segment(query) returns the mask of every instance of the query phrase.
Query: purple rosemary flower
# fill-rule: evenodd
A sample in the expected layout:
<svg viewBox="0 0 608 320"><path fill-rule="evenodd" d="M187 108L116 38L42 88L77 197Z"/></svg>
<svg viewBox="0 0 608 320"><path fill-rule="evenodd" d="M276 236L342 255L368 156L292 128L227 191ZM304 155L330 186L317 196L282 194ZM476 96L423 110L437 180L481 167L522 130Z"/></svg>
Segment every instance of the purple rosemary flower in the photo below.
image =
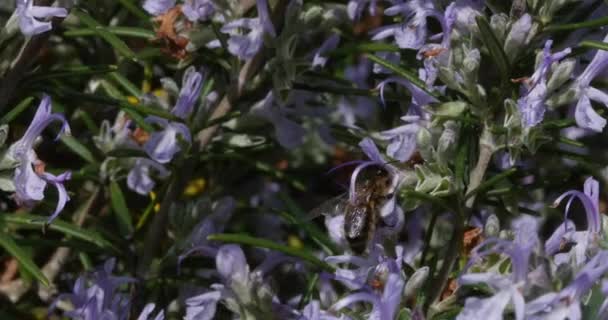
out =
<svg viewBox="0 0 608 320"><path fill-rule="evenodd" d="M405 116L400 118L408 123L394 128L392 129L380 132L380 138L389 141L389 145L387 147L387 155L401 162L404 162L410 159L416 149L416 138L420 125L418 124L419 116Z"/></svg>
<svg viewBox="0 0 608 320"><path fill-rule="evenodd" d="M152 314L155 308L156 307L154 303L148 303L144 308L138 317L137 320L164 320L164 310L160 310L153 319L153 315Z"/></svg>
<svg viewBox="0 0 608 320"><path fill-rule="evenodd" d="M382 103L385 104L384 92L386 85L391 83L395 83L404 87L410 92L412 98L411 103L409 115L422 115L421 107L433 103L437 102L438 100L417 86L412 84L411 82L403 78L397 77L390 77L378 84L376 88L380 90L380 95Z"/></svg>
<svg viewBox="0 0 608 320"><path fill-rule="evenodd" d="M554 206L558 206L564 199L569 198L566 207L564 221L547 241L545 244L545 250L548 255L555 255L555 261L556 265L574 260L575 265L579 266L586 262L586 258L589 251L593 251L597 248L602 228L602 216L599 210L599 183L590 176L584 183L584 193L577 190L571 190L564 193L554 201ZM587 230L576 231L574 224L568 219L568 215L571 203L575 198L580 200L585 210L587 223ZM558 253L564 244L574 244L568 253Z"/></svg>
<svg viewBox="0 0 608 320"><path fill-rule="evenodd" d="M153 190L155 183L151 176L152 171L153 169L160 178L163 179L169 176L169 171L164 166L153 160L146 158L137 158L134 165L129 172L127 178L127 184L130 189L142 195L147 195Z"/></svg>
<svg viewBox="0 0 608 320"><path fill-rule="evenodd" d="M528 272L530 257L539 242L537 232L538 221L530 216L523 216L513 222L512 227L516 236L512 241L494 238L487 239L472 250L470 260L466 268L467 269L482 258L491 254L505 254L511 259L511 275L505 275L495 272L475 273L462 275L459 281L462 285L484 283L494 291L494 295L483 299L472 297L466 299L464 308L457 318L459 320L484 318L489 320L502 319L504 310L510 302L514 306L516 320L523 320L525 307L524 294L526 284L533 282Z"/></svg>
<svg viewBox="0 0 608 320"><path fill-rule="evenodd" d="M33 0L17 0L17 5L16 12L19 19L19 26L22 33L26 36L31 36L43 33L52 30L52 23L49 21L41 21L41 19L52 17L66 17L68 13L66 9L59 7L35 6Z"/></svg>
<svg viewBox="0 0 608 320"><path fill-rule="evenodd" d="M372 304L372 309L367 319L377 320L390 319L394 319L398 312L405 283L405 282L400 274L390 273L387 277L381 292L372 291L370 292L359 292L351 294L341 299L330 308L333 310L339 310L355 303L362 302L368 302Z"/></svg>
<svg viewBox="0 0 608 320"><path fill-rule="evenodd" d="M182 11L185 16L192 22L209 20L216 11L216 6L213 0L186 0L182 7Z"/></svg>
<svg viewBox="0 0 608 320"><path fill-rule="evenodd" d="M65 312L64 316L76 320L120 319L127 319L130 309L130 300L128 296L118 291L120 286L134 282L134 279L127 277L119 277L112 275L115 264L115 259L109 259L104 265L93 272L79 277L75 283L73 288L73 292L59 295L51 307L51 311L59 301L68 300L73 306L73 310Z"/></svg>
<svg viewBox="0 0 608 320"><path fill-rule="evenodd" d="M312 67L324 67L326 63L328 58L327 58L326 54L329 53L337 48L340 42L340 38L339 34L333 34L328 38L323 43L315 52L312 64Z"/></svg>
<svg viewBox="0 0 608 320"><path fill-rule="evenodd" d="M583 297L600 279L608 270L608 251L600 251L580 270L572 282L558 293L549 293L541 296L527 304L526 309L526 319L577 320L582 319L582 314L580 302Z"/></svg>
<svg viewBox="0 0 608 320"><path fill-rule="evenodd" d="M344 318L342 317L339 318L334 316L329 312L321 309L321 303L317 300L312 300L304 307L298 320L341 320Z"/></svg>
<svg viewBox="0 0 608 320"><path fill-rule="evenodd" d="M186 251L178 257L178 267L184 259L196 252L201 252L204 254L214 255L217 250L215 246L207 239L209 235L222 232L236 207L236 203L234 199L230 197L224 197L217 201L212 208L212 213L207 216L193 228L186 242L188 247Z"/></svg>
<svg viewBox="0 0 608 320"><path fill-rule="evenodd" d="M399 3L385 10L385 14L389 16L400 14L405 17L405 22L379 28L375 33L371 40L380 40L393 36L397 45L403 49L420 49L426 43L427 37L427 18L434 17L442 23L442 29L445 29L444 24L443 14L435 8L434 4L430 1L414 0L404 3Z"/></svg>
<svg viewBox="0 0 608 320"><path fill-rule="evenodd" d="M162 131L151 133L149 140L144 145L144 149L151 159L163 164L171 161L175 154L181 150L178 139L178 135L187 142L191 142L191 136L188 127L182 123L169 120L154 116L150 116L146 118L146 122L158 125L164 128ZM172 114L182 119L186 119L191 114L202 87L203 77L201 73L195 71L195 67L189 67L183 75L182 85L177 102L172 110Z"/></svg>
<svg viewBox="0 0 608 320"><path fill-rule="evenodd" d="M152 15L156 16L161 15L167 12L167 11L175 6L175 0L145 0L144 4L143 5L144 10L145 10Z"/></svg>
<svg viewBox="0 0 608 320"><path fill-rule="evenodd" d="M214 319L217 307L217 303L221 300L221 291L209 291L201 294L190 298L186 300L186 314L183 320L209 320Z"/></svg>
<svg viewBox="0 0 608 320"><path fill-rule="evenodd" d="M187 313L192 315L189 319L198 319L195 315L202 314L201 319L211 319L214 314L217 302L221 300L234 313L240 314L242 319L245 315L251 316L252 312L251 308L261 316L269 311L278 299L271 293L271 289L264 281L264 276L278 265L291 259L279 254L269 253L264 260L257 268L251 271L241 247L235 245L222 245L215 254L216 270L223 283L210 286L213 290L191 298L187 300ZM241 306L247 306L244 310Z"/></svg>
<svg viewBox="0 0 608 320"><path fill-rule="evenodd" d="M153 132L150 136L149 140L145 142L144 149L149 156L154 160L162 164L170 162L173 158L175 154L181 150L179 143L178 136L179 136L188 143L191 141L191 136L188 127L182 123L169 121L160 117L150 116L146 118L146 122L158 125L164 128L162 131L157 132Z"/></svg>
<svg viewBox="0 0 608 320"><path fill-rule="evenodd" d="M350 0L347 5L347 11L348 15L351 20L359 20L366 6L369 6L369 14L372 16L376 16L377 0Z"/></svg>
<svg viewBox="0 0 608 320"><path fill-rule="evenodd" d="M58 202L55 210L47 222L51 223L63 209L69 197L64 185L65 181L69 180L72 173L68 171L56 176L45 171L45 164L37 156L34 150L34 145L36 140L45 128L55 121L62 122L62 127L58 135L64 133L69 134L70 130L69 125L63 115L57 114L53 114L51 110L51 100L49 96L44 95L32 121L22 138L11 145L8 151L8 156L16 160L19 164L16 169L13 181L15 185L17 202L21 205L30 206L44 198L44 193L47 183L50 183L56 187L58 192Z"/></svg>
<svg viewBox="0 0 608 320"><path fill-rule="evenodd" d="M332 278L338 281L351 290L366 289L372 289L371 286L376 285L370 281L378 281L382 282L386 281L387 273L393 273L397 274L401 271L404 251L400 245L395 246L396 258L392 258L386 255L384 247L380 243L371 248L369 254L365 257L355 256L349 254L325 257L325 261L330 264L338 266L344 264L353 266L356 268L345 268L337 267L335 272ZM374 276L370 280L370 274Z"/></svg>
<svg viewBox="0 0 608 320"><path fill-rule="evenodd" d="M243 60L250 60L261 48L264 41L263 37L265 33L276 38L276 32L271 20L267 0L256 0L258 14L258 18L243 18L235 20L226 24L222 27L221 31L230 35L228 42L228 51L232 54ZM241 35L239 31L241 28L250 30L247 35Z"/></svg>
<svg viewBox="0 0 608 320"><path fill-rule="evenodd" d="M304 141L304 136L306 132L302 126L286 117L286 112L282 106L279 106L275 100L274 95L271 90L263 100L257 103L250 111L252 115L262 118L272 123L275 129L275 137L281 146L287 149L293 149L301 145Z"/></svg>
<svg viewBox="0 0 608 320"><path fill-rule="evenodd" d="M522 122L522 126L527 128L535 126L542 121L546 110L545 101L547 97L547 77L553 64L558 62L565 57L571 52L570 47L556 53L551 53L552 40L547 40L544 47L542 59L532 76L526 81L522 87L522 95L518 100L518 107L521 114Z"/></svg>
<svg viewBox="0 0 608 320"><path fill-rule="evenodd" d="M592 130L598 132L602 131L606 124L606 120L597 114L593 109L591 105L592 100L608 106L608 95L604 92L593 87L590 84L592 80L605 70L608 65L608 53L604 50L598 50L595 56L575 82L573 86L576 91L578 97L578 101L575 112L575 119L579 127ZM608 34L604 40L604 42L608 42Z"/></svg>

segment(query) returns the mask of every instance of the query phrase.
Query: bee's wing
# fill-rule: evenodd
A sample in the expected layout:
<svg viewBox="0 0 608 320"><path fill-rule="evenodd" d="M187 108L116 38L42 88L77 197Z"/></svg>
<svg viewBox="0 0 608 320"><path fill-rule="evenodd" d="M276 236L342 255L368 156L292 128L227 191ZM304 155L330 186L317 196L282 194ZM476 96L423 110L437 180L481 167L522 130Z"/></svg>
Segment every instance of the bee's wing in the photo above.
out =
<svg viewBox="0 0 608 320"><path fill-rule="evenodd" d="M348 201L348 193L345 193L325 201L315 208L310 211L307 216L307 220L311 220L321 215L329 216L333 216L341 214L345 212L346 205Z"/></svg>

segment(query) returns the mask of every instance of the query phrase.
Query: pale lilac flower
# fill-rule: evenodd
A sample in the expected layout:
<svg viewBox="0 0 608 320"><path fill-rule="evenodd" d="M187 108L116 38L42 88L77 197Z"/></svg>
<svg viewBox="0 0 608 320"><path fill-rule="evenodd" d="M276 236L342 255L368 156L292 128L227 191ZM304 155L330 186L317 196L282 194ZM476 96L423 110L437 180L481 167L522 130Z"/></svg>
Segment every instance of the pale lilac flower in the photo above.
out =
<svg viewBox="0 0 608 320"><path fill-rule="evenodd" d="M303 309L301 315L297 320L341 320L344 318L342 317L339 318L333 315L329 312L321 309L321 303L317 300L311 300Z"/></svg>
<svg viewBox="0 0 608 320"><path fill-rule="evenodd" d="M149 140L144 143L144 149L151 159L162 164L170 162L173 158L175 154L181 151L178 136L182 138L185 142L190 143L191 137L188 127L185 124L177 122L173 122L159 117L151 116L146 118L146 122L163 126L164 130L151 133Z"/></svg>
<svg viewBox="0 0 608 320"><path fill-rule="evenodd" d="M457 318L458 320L471 319L479 319L498 320L503 319L503 313L509 302L513 305L515 312L515 319L520 320L524 319L525 304L524 297L525 286L530 282L529 275L529 259L539 242L537 234L538 220L529 216L523 216L513 222L513 229L516 237L511 241L494 238L486 240L473 249L467 269L482 258L491 254L504 254L510 257L512 271L510 275L505 275L493 272L475 273L461 275L459 282L464 285L471 284L485 283L495 292L491 297L482 299L474 297L467 298L463 309Z"/></svg>
<svg viewBox="0 0 608 320"><path fill-rule="evenodd" d="M267 94L265 98L254 106L250 111L252 115L262 118L272 123L275 129L275 137L281 146L287 149L293 149L303 144L305 132L304 127L286 117L286 112L282 106L279 106L275 100L274 95L272 91Z"/></svg>
<svg viewBox="0 0 608 320"><path fill-rule="evenodd" d="M391 16L401 14L405 19L406 22L382 27L377 30L371 40L381 40L392 36L399 47L403 49L420 49L426 43L427 37L427 20L430 16L436 18L442 25L442 29L446 30L443 13L436 9L432 1L413 0L403 3L399 3L385 10L385 14Z"/></svg>
<svg viewBox="0 0 608 320"><path fill-rule="evenodd" d="M340 38L339 34L333 34L322 43L322 44L316 51L313 58L312 67L324 67L326 63L328 58L327 58L326 54L329 53L337 48L340 42Z"/></svg>
<svg viewBox="0 0 608 320"><path fill-rule="evenodd" d="M377 0L350 0L347 5L347 14L351 20L359 20L366 6L368 6L369 13L372 17L376 15Z"/></svg>
<svg viewBox="0 0 608 320"><path fill-rule="evenodd" d="M242 18L228 23L223 26L221 31L230 35L228 42L228 48L229 52L243 60L249 60L262 48L265 33L276 38L276 32L271 20L267 0L256 0L258 14L258 18ZM251 31L246 35L241 35L238 29L247 29Z"/></svg>
<svg viewBox="0 0 608 320"><path fill-rule="evenodd" d="M182 7L182 11L189 21L193 22L200 21L205 21L210 19L212 15L216 12L216 6L213 0L186 0Z"/></svg>
<svg viewBox="0 0 608 320"><path fill-rule="evenodd" d="M571 52L570 47L556 53L551 53L552 40L547 40L544 47L542 60L533 74L530 79L526 81L522 87L522 96L518 100L518 108L521 114L522 124L526 128L535 126L543 120L546 108L545 103L548 94L547 89L547 78L553 64L559 62Z"/></svg>
<svg viewBox="0 0 608 320"><path fill-rule="evenodd" d="M137 158L134 165L129 172L127 178L127 184L130 189L142 195L147 195L152 191L155 185L155 182L152 178L152 170L156 172L156 174L159 178L163 179L169 176L169 171L162 165L156 161L145 158Z"/></svg>
<svg viewBox="0 0 608 320"><path fill-rule="evenodd" d="M555 261L556 265L570 261L570 258L574 260L575 265L581 265L585 263L588 252L597 248L602 228L602 216L599 210L599 183L590 176L584 183L584 192L573 190L567 191L555 200L554 206L558 205L565 199L569 197L566 207L564 221L547 241L545 244L545 250L548 255L555 255ZM568 219L568 215L571 203L575 198L580 200L585 210L587 223L587 230L576 231L574 224ZM573 244L574 244L568 253L558 253L561 247L565 244Z"/></svg>
<svg viewBox="0 0 608 320"><path fill-rule="evenodd" d="M167 11L175 6L175 0L146 0L143 5L144 10L145 10L149 13L155 16L161 15L167 12Z"/></svg>
<svg viewBox="0 0 608 320"><path fill-rule="evenodd" d="M334 280L338 281L351 290L366 289L371 289L369 281L370 274L384 282L389 273L393 273L398 274L401 270L403 261L404 249L399 245L395 247L396 258L392 258L387 255L383 246L379 244L373 246L369 253L366 257L357 256L349 254L325 257L325 261L330 264L337 266L335 273L332 276ZM351 268L338 267L343 264L355 267Z"/></svg>
<svg viewBox="0 0 608 320"><path fill-rule="evenodd" d="M178 268L183 260L194 253L201 252L204 254L214 255L217 250L215 246L206 238L212 234L221 233L225 228L228 221L231 217L236 206L236 203L234 199L230 197L225 197L218 200L212 207L212 213L204 217L205 218L193 228L186 242L188 246L187 250L178 257Z"/></svg>
<svg viewBox="0 0 608 320"><path fill-rule="evenodd" d="M48 220L48 223L52 222L63 209L69 197L63 183L71 178L71 173L68 171L56 176L50 173L44 171L44 163L37 156L34 150L34 144L37 139L45 128L55 121L62 122L62 127L58 135L60 135L64 132L68 134L70 133L69 125L63 115L57 114L53 114L51 110L51 100L49 96L44 95L33 119L30 125L20 140L11 145L8 151L9 156L19 162L19 166L15 170L14 181L16 192L15 196L18 203L24 205L30 206L44 198L44 193L47 183L53 184L57 189L59 196L57 205L55 211ZM34 170L34 167L42 168L42 173L38 169Z"/></svg>
<svg viewBox="0 0 608 320"><path fill-rule="evenodd" d="M42 19L53 17L66 17L68 13L66 9L59 7L38 6L34 5L34 0L17 0L17 5L16 12L19 19L19 26L22 33L26 36L31 36L43 33L52 30L52 23L49 21L45 21Z"/></svg>
<svg viewBox="0 0 608 320"><path fill-rule="evenodd" d="M221 291L209 291L201 294L190 298L186 300L186 314L184 320L210 320L214 319L216 311L217 305L221 298Z"/></svg>
<svg viewBox="0 0 608 320"><path fill-rule="evenodd" d="M153 316L152 314L155 308L156 307L154 303L148 303L144 308L138 317L137 320L164 320L164 310L160 310L156 315L154 318L150 318Z"/></svg>
<svg viewBox="0 0 608 320"><path fill-rule="evenodd" d="M341 299L330 308L334 310L339 310L355 303L362 302L367 302L372 304L372 310L366 319L375 320L394 319L398 313L405 282L400 274L390 273L387 278L383 289L381 293L373 292L361 292L353 293Z"/></svg>
<svg viewBox="0 0 608 320"><path fill-rule="evenodd" d="M386 151L388 156L401 162L408 161L416 150L416 137L421 125L418 124L419 116L405 116L400 118L408 123L379 133L381 139L390 141Z"/></svg>
<svg viewBox="0 0 608 320"><path fill-rule="evenodd" d="M264 281L264 276L278 265L291 259L280 254L271 253L267 254L263 262L258 267L251 271L244 254L241 248L236 245L223 245L215 252L209 256L215 256L216 268L217 273L222 281L222 284L213 284L211 287L213 290L191 298L187 300L187 314L191 315L186 319L211 319L214 315L217 302L221 300L229 307L239 308L239 305L243 305L254 304L256 309L264 310L277 304L277 298L274 296L267 296L272 293L270 289ZM262 306L259 302L270 302L274 305ZM230 310L239 314L241 310ZM196 318L197 314L200 318Z"/></svg>
<svg viewBox="0 0 608 320"><path fill-rule="evenodd" d="M600 279L608 270L608 251L600 251L581 269L569 285L557 293L547 293L528 303L526 307L526 319L538 320L542 319L561 320L578 320L582 319L582 313L580 304L581 300L586 294Z"/></svg>
<svg viewBox="0 0 608 320"><path fill-rule="evenodd" d="M608 53L604 50L598 50L591 62L587 66L583 73L578 77L573 86L577 92L578 102L576 106L575 115L576 122L579 127L592 130L598 132L602 131L606 124L606 120L597 114L593 109L591 105L591 101L596 101L608 107L608 95L604 92L595 88L590 85L591 81L597 76L603 72L608 64ZM608 36L605 37L604 42L608 41Z"/></svg>
<svg viewBox="0 0 608 320"><path fill-rule="evenodd" d="M128 296L118 291L121 286L134 282L135 279L128 277L119 277L112 275L115 264L115 259L109 259L104 265L93 272L79 277L75 283L73 288L73 292L59 295L51 307L51 311L55 307L56 303L63 300L67 300L73 305L74 309L70 311L65 312L64 316L76 320L120 319L127 319L130 311L130 300ZM155 319L163 319L162 316Z"/></svg>
<svg viewBox="0 0 608 320"><path fill-rule="evenodd" d="M144 149L151 159L163 164L171 161L175 154L181 150L178 138L179 137L190 144L191 138L190 131L185 124L154 116L150 116L146 118L146 122L161 126L164 130L151 133L149 140L143 145ZM201 73L195 71L194 67L189 67L183 75L182 85L177 102L171 112L176 116L182 119L186 119L190 115L199 96L202 85L203 77Z"/></svg>
<svg viewBox="0 0 608 320"><path fill-rule="evenodd" d="M192 112L195 104L200 94L203 83L203 75L192 66L185 70L182 80L182 86L176 104L171 112L179 118L186 119Z"/></svg>

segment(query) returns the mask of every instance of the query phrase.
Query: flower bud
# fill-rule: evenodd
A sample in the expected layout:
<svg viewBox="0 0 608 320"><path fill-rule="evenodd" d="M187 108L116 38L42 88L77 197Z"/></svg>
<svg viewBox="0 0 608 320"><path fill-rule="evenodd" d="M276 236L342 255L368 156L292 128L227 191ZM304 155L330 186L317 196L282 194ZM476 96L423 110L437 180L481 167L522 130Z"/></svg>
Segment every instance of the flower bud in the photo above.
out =
<svg viewBox="0 0 608 320"><path fill-rule="evenodd" d="M407 282L404 289L404 299L407 300L415 296L418 290L423 286L427 279L429 274L429 267L425 266L417 270L410 278Z"/></svg>

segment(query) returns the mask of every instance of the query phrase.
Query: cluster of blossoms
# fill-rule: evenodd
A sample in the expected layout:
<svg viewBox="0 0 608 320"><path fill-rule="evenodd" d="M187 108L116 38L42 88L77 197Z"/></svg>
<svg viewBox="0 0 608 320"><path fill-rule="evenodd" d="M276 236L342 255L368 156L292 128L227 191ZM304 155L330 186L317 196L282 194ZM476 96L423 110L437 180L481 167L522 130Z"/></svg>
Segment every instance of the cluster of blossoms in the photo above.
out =
<svg viewBox="0 0 608 320"><path fill-rule="evenodd" d="M72 292L58 295L49 310L71 319L165 319L204 320L218 318L319 320L342 319L579 319L608 317L608 249L599 182L608 183L608 158L596 138L607 124L592 102L608 105L602 82L608 66L605 30L561 37L553 31L581 25L553 26L573 6L600 16L608 12L608 4L601 1L508 1L500 4L477 0L436 1L402 0L299 1L144 0L139 7L123 0L107 27L95 20L92 8L65 0L39 5L33 0L17 0L0 38L0 44L19 43L25 56L41 41L61 44L54 54L67 54L73 61L92 59L81 47L87 36L100 37L120 59L110 69L50 67L50 86L36 68L24 76L32 61L0 62L0 109L21 91L6 93L10 80L39 95L39 106L23 132L10 123L16 139L4 148L8 126L0 125L0 188L18 208L46 210L45 191L49 183L57 189L56 206L43 225L68 235L65 243L78 250L81 241L90 241L102 252L93 259L104 266L76 277ZM352 169L341 195L331 199L309 171L324 172L331 161L331 178ZM66 147L88 164L61 166L59 152L43 152L44 131L52 131L60 123L54 147ZM28 254L16 254L18 245L0 237L0 245L39 279L52 278L48 269L38 272ZM95 224L82 231L83 218L68 224L69 212L78 206L79 215L95 215ZM70 97L109 108L91 113L72 107ZM37 220L0 218L2 232L12 223L29 226ZM137 41L122 41L124 35L145 38L155 51L150 55ZM29 98L0 120L15 120L33 99ZM324 227L302 214L305 208L324 215ZM89 79L84 86L65 79L65 70ZM564 191L563 183L580 183L585 176L583 190ZM69 199L82 199L90 191L91 199L81 207ZM86 269L92 261L85 251L79 257ZM0 293L15 274L0 279ZM315 210L316 198L330 198ZM126 21L131 16L145 17L147 21ZM116 233L103 228L117 223ZM72 127L90 130L84 136ZM129 80L142 81L141 90ZM605 19L586 24L594 28ZM51 111L53 106L71 117Z"/></svg>

